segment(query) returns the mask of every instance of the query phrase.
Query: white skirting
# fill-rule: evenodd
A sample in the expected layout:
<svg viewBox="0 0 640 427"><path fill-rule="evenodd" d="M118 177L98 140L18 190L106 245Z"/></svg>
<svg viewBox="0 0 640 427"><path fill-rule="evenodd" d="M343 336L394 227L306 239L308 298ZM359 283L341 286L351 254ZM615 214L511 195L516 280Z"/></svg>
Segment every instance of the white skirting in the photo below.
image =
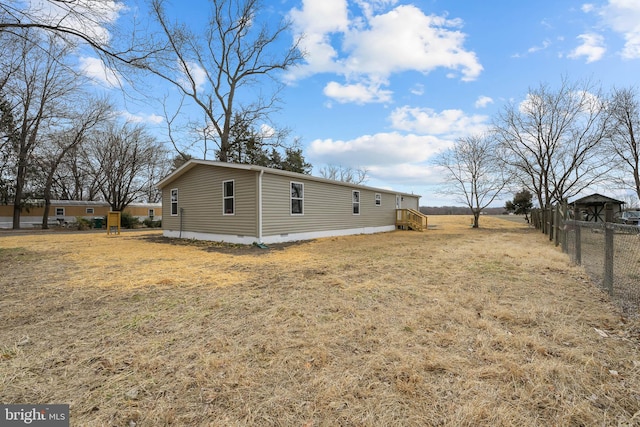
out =
<svg viewBox="0 0 640 427"><path fill-rule="evenodd" d="M179 238L225 242L236 244L244 244L263 243L268 244L307 240L329 237L362 234L370 234L394 231L396 225L387 225L389 226L369 227L365 227L349 229L322 231L313 231L301 233L279 234L277 235L263 236L261 240L254 236L229 235L186 231L170 230L163 230L163 236L173 238Z"/></svg>

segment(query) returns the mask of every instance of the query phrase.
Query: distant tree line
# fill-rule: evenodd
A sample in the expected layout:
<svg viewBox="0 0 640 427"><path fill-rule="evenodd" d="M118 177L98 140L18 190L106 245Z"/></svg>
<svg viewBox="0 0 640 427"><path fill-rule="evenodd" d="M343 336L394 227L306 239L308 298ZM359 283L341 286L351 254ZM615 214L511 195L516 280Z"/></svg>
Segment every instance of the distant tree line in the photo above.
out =
<svg viewBox="0 0 640 427"><path fill-rule="evenodd" d="M422 206L418 209L426 215L473 215L472 209L467 206ZM489 207L481 211L485 214L492 215L499 215L507 213L506 209L502 207Z"/></svg>

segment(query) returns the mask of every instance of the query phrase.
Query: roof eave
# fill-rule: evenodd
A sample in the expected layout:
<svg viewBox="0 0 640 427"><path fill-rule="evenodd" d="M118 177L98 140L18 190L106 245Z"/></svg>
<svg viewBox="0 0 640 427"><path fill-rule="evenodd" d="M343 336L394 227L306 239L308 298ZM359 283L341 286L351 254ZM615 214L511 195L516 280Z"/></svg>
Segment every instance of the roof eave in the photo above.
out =
<svg viewBox="0 0 640 427"><path fill-rule="evenodd" d="M403 196L422 198L420 195L373 187L357 184L343 182L315 176L254 165L240 164L206 160L192 159L164 178L156 184L157 188L162 189L179 177L197 165L216 166L235 169L248 170L252 170L258 172L262 171L277 175L287 176L296 179L304 179L333 184L347 186L357 189L363 189L396 194Z"/></svg>

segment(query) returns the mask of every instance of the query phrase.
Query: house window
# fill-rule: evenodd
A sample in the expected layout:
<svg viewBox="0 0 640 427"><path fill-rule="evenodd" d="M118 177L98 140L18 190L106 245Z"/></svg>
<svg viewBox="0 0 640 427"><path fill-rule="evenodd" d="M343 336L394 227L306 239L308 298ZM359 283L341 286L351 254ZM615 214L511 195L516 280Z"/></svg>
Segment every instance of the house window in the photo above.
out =
<svg viewBox="0 0 640 427"><path fill-rule="evenodd" d="M291 215L303 215L304 195L304 184L302 183L291 182L290 186L291 190Z"/></svg>
<svg viewBox="0 0 640 427"><path fill-rule="evenodd" d="M152 220L155 215L155 210L153 209L148 209L148 217Z"/></svg>
<svg viewBox="0 0 640 427"><path fill-rule="evenodd" d="M360 191L354 190L353 192L352 190L353 210L353 215L359 215L360 213Z"/></svg>
<svg viewBox="0 0 640 427"><path fill-rule="evenodd" d="M61 207L57 207L56 209L55 207L55 215L58 216L65 216L65 208Z"/></svg>
<svg viewBox="0 0 640 427"><path fill-rule="evenodd" d="M381 194L379 193L375 193L375 206L381 206Z"/></svg>
<svg viewBox="0 0 640 427"><path fill-rule="evenodd" d="M177 188L175 189L171 189L171 215L174 216L178 215L178 190Z"/></svg>
<svg viewBox="0 0 640 427"><path fill-rule="evenodd" d="M234 184L234 180L228 181L223 181L223 215L233 215L235 212L235 201Z"/></svg>
<svg viewBox="0 0 640 427"><path fill-rule="evenodd" d="M94 213L94 208L88 208L90 207L86 208L86 214L88 214L93 215Z"/></svg>

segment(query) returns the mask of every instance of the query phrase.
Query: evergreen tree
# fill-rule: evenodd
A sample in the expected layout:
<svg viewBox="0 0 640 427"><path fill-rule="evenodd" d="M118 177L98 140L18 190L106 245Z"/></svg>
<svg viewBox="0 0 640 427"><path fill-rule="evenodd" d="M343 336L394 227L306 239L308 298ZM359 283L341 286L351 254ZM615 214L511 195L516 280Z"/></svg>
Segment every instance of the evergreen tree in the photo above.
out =
<svg viewBox="0 0 640 427"><path fill-rule="evenodd" d="M529 191L524 189L519 192L515 194L514 199L506 202L505 207L506 211L512 213L519 215L525 215L525 219L528 223L529 221L528 215L531 210L533 206L532 200L533 194Z"/></svg>
<svg viewBox="0 0 640 427"><path fill-rule="evenodd" d="M276 143L271 142L260 133L251 128L249 123L243 120L240 115L236 115L234 121L230 136L229 143L230 150L227 154L226 158L228 162L261 166L300 173L310 174L312 168L311 164L306 162L302 153L302 149L298 147L297 143L287 146L280 141L280 137ZM217 156L218 160L224 160L218 151Z"/></svg>
<svg viewBox="0 0 640 427"><path fill-rule="evenodd" d="M311 174L312 165L306 162L302 153L302 149L293 147L285 149L285 159L281 163L281 169L294 172L306 174Z"/></svg>

